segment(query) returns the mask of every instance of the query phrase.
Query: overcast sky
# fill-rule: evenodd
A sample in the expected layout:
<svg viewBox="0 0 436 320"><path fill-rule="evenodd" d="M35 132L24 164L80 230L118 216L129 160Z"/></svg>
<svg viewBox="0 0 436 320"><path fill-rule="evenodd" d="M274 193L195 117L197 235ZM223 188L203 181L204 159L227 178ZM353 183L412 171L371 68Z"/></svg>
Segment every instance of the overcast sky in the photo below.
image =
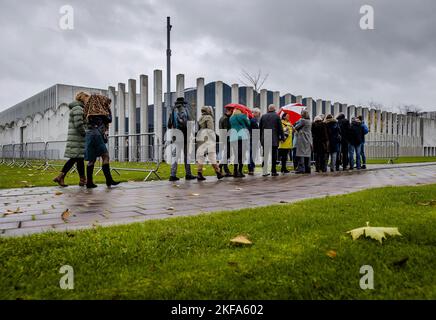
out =
<svg viewBox="0 0 436 320"><path fill-rule="evenodd" d="M194 86L196 77L204 76L206 81L223 80L229 84L240 82L242 68L253 73L260 69L270 75L264 87L271 90L279 90L282 94L289 93L357 105L364 105L371 101L382 103L388 109L404 104L414 104L426 110L436 110L436 0L409 1L397 0L303 0L149 0L110 1L106 0L37 0L0 0L0 111L5 109L56 83L61 83L102 88L137 77L142 73L151 77L154 69L165 70L166 16L172 16L173 78L178 73L186 74L186 87ZM375 12L375 30L360 30L360 7L366 4L372 5ZM74 30L63 30L59 27L60 7L67 4L74 8Z"/></svg>

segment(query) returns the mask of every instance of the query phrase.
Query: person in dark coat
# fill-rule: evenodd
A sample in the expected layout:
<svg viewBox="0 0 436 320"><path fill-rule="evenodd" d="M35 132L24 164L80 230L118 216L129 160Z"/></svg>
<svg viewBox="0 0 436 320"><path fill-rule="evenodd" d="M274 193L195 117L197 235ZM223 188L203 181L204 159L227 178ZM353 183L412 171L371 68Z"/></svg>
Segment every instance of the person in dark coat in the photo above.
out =
<svg viewBox="0 0 436 320"><path fill-rule="evenodd" d="M365 122L364 123L363 118L360 114L358 117L361 122L362 127L363 131L362 141L361 148L361 155L362 163L361 167L362 169L366 169L366 163L365 144L365 134L366 136L369 132L369 129Z"/></svg>
<svg viewBox="0 0 436 320"><path fill-rule="evenodd" d="M330 169L333 173L336 169L337 157L340 150L341 137L340 133L340 129L337 120L333 117L334 116L330 114L326 116L325 124L326 122L327 126L327 127L329 139L329 149L330 165Z"/></svg>
<svg viewBox="0 0 436 320"><path fill-rule="evenodd" d="M250 162L248 166L249 171L248 174L250 175L254 175L255 164L254 161L254 157L253 152L254 154L253 145L253 130L255 130L259 129L259 123L261 115L261 111L259 108L255 108L254 107L253 112L254 117L250 119Z"/></svg>
<svg viewBox="0 0 436 320"><path fill-rule="evenodd" d="M336 168L337 172L339 170L339 166L342 165L343 170L347 170L348 162L349 164L348 155L348 144L349 146L348 136L350 125L349 120L345 117L344 113L339 113L339 114L336 119L337 119L341 134L341 140L339 158L336 164Z"/></svg>
<svg viewBox="0 0 436 320"><path fill-rule="evenodd" d="M312 125L313 151L314 151L316 172L326 172L327 170L325 156L329 149L329 143L327 125L320 116L314 118L314 122Z"/></svg>
<svg viewBox="0 0 436 320"><path fill-rule="evenodd" d="M362 169L361 168L361 148L362 140L364 135L362 126L360 121L357 117L352 119L352 122L350 128L348 137L349 145L349 155L350 169L353 170L354 168L354 152L356 155L356 165L358 170Z"/></svg>
<svg viewBox="0 0 436 320"><path fill-rule="evenodd" d="M219 166L220 170L220 173L226 177L232 177L232 175L228 167L228 161L230 158L230 148L231 150L230 141L230 137L227 136L226 150L220 153L222 157L226 157L226 161L224 161L226 163L221 163ZM230 118L232 114L232 110L227 108L226 107L225 112L219 121L219 129L227 131L230 130ZM223 162L224 159L221 159L221 162Z"/></svg>
<svg viewBox="0 0 436 320"><path fill-rule="evenodd" d="M268 176L267 170L268 170L267 166L268 164L269 154L271 154L272 161L271 176L279 176L276 169L278 152L279 142L284 140L284 134L282 125L281 120L279 116L276 112L276 106L271 104L268 108L268 113L264 114L261 118L259 124L260 133L261 137L261 142L263 149L264 164L263 165L263 175ZM265 140L266 133L265 130L271 130L272 136L272 143L269 147L269 142Z"/></svg>
<svg viewBox="0 0 436 320"><path fill-rule="evenodd" d="M105 96L96 94L90 95L90 97L84 108L85 121L87 127L85 139L85 158L88 162L87 167L87 180L86 187L90 189L98 187L93 182L93 176L94 166L97 158L101 157L102 161L102 168L106 181L107 187L115 186L120 184L112 179L109 161L110 162L109 154L106 145L108 143L107 138L107 133L112 120L111 107L110 109L111 100Z"/></svg>
<svg viewBox="0 0 436 320"><path fill-rule="evenodd" d="M76 96L75 101L69 104L70 113L69 114L69 120L67 142L64 157L69 159L65 164L60 173L53 181L57 183L62 187L67 187L64 181L64 179L75 163L80 177L79 186L85 186L86 182L84 162L85 144L85 138L84 107L88 100L90 95L84 92L79 92Z"/></svg>
<svg viewBox="0 0 436 320"><path fill-rule="evenodd" d="M306 109L301 112L301 119L296 122L294 126L294 130L296 131L296 156L298 159L298 167L294 174L311 174L311 169L310 158L312 154L313 146L312 130L311 129L312 125L309 113Z"/></svg>

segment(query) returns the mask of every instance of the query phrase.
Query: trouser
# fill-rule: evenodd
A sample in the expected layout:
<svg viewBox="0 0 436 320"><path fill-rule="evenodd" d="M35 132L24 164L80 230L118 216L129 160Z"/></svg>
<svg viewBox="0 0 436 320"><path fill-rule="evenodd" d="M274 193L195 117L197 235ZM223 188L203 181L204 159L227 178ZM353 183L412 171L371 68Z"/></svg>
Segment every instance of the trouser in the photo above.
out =
<svg viewBox="0 0 436 320"><path fill-rule="evenodd" d="M310 161L310 157L299 157L298 168L297 172L311 173Z"/></svg>
<svg viewBox="0 0 436 320"><path fill-rule="evenodd" d="M366 165L366 160L365 147L365 143L364 141L361 145L361 147L360 152L362 161L362 165Z"/></svg>
<svg viewBox="0 0 436 320"><path fill-rule="evenodd" d="M223 161L223 158L226 157L227 163L223 164L221 164L220 163L219 168L221 172L224 168L224 172L228 174L230 171L228 167L228 161L230 158L230 147L231 149L230 143L228 138L227 143L226 152L222 151L222 156L221 161Z"/></svg>
<svg viewBox="0 0 436 320"><path fill-rule="evenodd" d="M263 148L263 174L267 174L268 172L268 162L271 155L271 173L276 173L277 158L278 152L278 146L274 146L271 148Z"/></svg>
<svg viewBox="0 0 436 320"><path fill-rule="evenodd" d="M293 148L292 151L292 158L294 169L295 170L297 170L298 164L298 157L296 155L296 148Z"/></svg>
<svg viewBox="0 0 436 320"><path fill-rule="evenodd" d="M76 163L77 170L80 177L85 177L84 158L70 158L65 164L62 169L61 172L65 174L67 174Z"/></svg>
<svg viewBox="0 0 436 320"><path fill-rule="evenodd" d="M348 145L346 142L345 144L341 144L340 158L340 162L337 165L337 169L339 169L339 164L342 165L343 169L346 169L348 165L349 161L348 156L349 154L348 149Z"/></svg>
<svg viewBox="0 0 436 320"><path fill-rule="evenodd" d="M210 163L216 172L220 171L219 170L219 168L217 164L216 156L216 152L208 152L207 155L207 157ZM198 156L197 163L198 161L197 170L200 174L201 173L203 169L206 158L206 154L199 154Z"/></svg>
<svg viewBox="0 0 436 320"><path fill-rule="evenodd" d="M187 135L188 134L184 133L184 141L183 145L184 157L184 162L185 172L187 176L190 175L192 175L191 171L191 167L189 163L188 162L188 150ZM177 173L178 164L177 160L177 156L176 154L174 159L172 159L171 170L171 175L172 177L176 177Z"/></svg>
<svg viewBox="0 0 436 320"><path fill-rule="evenodd" d="M248 165L249 172L254 172L255 168L255 165L253 153L254 150L253 149L252 142L250 142L250 161Z"/></svg>
<svg viewBox="0 0 436 320"><path fill-rule="evenodd" d="M316 171L319 172L319 171L326 172L326 167L325 152L316 152L315 155L315 163Z"/></svg>
<svg viewBox="0 0 436 320"><path fill-rule="evenodd" d="M288 158L291 156L291 149L279 149L278 152L279 152L279 156L281 163L281 172L283 172L287 170L286 166Z"/></svg>
<svg viewBox="0 0 436 320"><path fill-rule="evenodd" d="M349 154L350 168L353 169L354 167L354 153L356 153L357 170L361 168L361 153L360 155L361 146L360 144L356 146L355 146L351 144L349 146Z"/></svg>
<svg viewBox="0 0 436 320"><path fill-rule="evenodd" d="M243 144L243 140L238 139L237 141L231 142L231 145L233 152L234 155L237 156L237 160L235 161L234 168L234 172L236 173L239 169L239 173L242 173L243 171L244 161Z"/></svg>
<svg viewBox="0 0 436 320"><path fill-rule="evenodd" d="M334 171L336 169L337 157L337 152L331 152L330 155L330 167L331 171Z"/></svg>

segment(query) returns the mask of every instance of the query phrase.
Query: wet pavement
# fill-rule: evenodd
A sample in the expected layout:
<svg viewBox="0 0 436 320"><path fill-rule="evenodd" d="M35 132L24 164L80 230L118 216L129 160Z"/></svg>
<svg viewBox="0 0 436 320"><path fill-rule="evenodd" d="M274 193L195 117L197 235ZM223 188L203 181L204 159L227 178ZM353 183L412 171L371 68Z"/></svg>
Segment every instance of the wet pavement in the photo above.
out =
<svg viewBox="0 0 436 320"><path fill-rule="evenodd" d="M197 215L203 213L255 207L353 192L369 188L393 185L411 185L436 183L436 163L424 164L382 165L368 166L368 170L306 175L287 174L276 177L263 177L258 173L254 176L248 176L244 179L226 178L220 181L213 177L207 177L207 181L202 182L181 180L177 182L160 181L150 182L131 182L109 189L102 185L92 190L71 186L67 188L53 187L40 187L25 189L0 189L0 237L17 236L50 231L64 231L139 222L148 220ZM63 219L62 215L68 208L69 214L65 214Z"/></svg>

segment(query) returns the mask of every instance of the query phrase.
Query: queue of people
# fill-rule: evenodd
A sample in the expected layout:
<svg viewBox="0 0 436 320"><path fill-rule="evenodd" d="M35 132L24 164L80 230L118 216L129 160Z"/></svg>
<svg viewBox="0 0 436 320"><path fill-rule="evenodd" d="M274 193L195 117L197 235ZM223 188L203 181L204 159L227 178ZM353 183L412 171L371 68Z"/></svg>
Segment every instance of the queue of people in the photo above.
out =
<svg viewBox="0 0 436 320"><path fill-rule="evenodd" d="M368 132L368 128L361 117L354 117L350 122L342 112L335 118L332 114L316 116L313 123L307 110L302 111L300 120L292 124L287 113L278 114L276 106L270 105L266 114L262 115L260 109L253 108L253 117L249 118L245 113L238 109L225 109L224 115L219 119L219 129L229 132L225 142L226 152L222 153L221 164L217 164L217 156L215 152L201 153L198 159L198 173L196 179L200 181L206 180L203 174L204 163L207 155L219 179L230 177L239 178L245 177L244 170L244 163L248 163L248 174L253 175L255 170L254 155L255 150L252 132L256 129L260 129L260 143L263 151L262 176L278 176L277 165L280 165L280 173L285 174L292 172L287 165L289 160L293 165L294 174L310 174L312 162L314 162L316 172L334 172L340 170L366 169L366 160L364 148L365 136ZM203 107L199 125L200 130L205 128L214 130L213 111L211 107ZM272 135L270 148L265 147L264 134L268 130ZM185 162L185 171L189 173L185 179L193 180L189 163ZM232 152L234 156L233 167L233 174L230 170L228 162ZM171 171L170 181L180 180L176 175L176 171ZM249 144L249 152L244 152L245 143ZM269 158L271 165L270 169L267 165ZM184 148L188 147L184 142Z"/></svg>

